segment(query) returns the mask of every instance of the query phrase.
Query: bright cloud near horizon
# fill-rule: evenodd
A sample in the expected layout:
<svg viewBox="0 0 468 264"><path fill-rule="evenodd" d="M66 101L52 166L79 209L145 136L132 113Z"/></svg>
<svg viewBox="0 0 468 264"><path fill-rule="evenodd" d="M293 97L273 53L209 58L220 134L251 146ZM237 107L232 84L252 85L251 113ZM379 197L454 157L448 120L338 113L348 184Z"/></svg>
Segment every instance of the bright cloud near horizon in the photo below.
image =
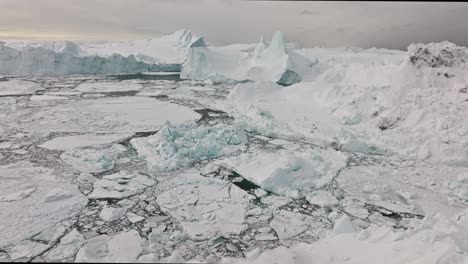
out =
<svg viewBox="0 0 468 264"><path fill-rule="evenodd" d="M405 49L409 44L420 42L426 43L446 40L468 47L468 3L401 2L333 2L209 0L0 0L0 39L58 39L81 40L121 40L149 38L171 33L180 29L185 28L202 35L212 44L249 43L257 42L262 34L269 38L277 30L283 31L289 41L299 42L307 47L319 46L332 47L354 46L367 48L371 47Z"/></svg>

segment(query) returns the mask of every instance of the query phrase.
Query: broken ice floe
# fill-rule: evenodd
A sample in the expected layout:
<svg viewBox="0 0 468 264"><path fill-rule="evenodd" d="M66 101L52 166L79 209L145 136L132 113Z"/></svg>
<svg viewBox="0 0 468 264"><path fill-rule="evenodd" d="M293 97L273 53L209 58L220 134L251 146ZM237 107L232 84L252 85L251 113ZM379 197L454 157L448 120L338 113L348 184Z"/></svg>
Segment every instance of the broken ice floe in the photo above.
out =
<svg viewBox="0 0 468 264"><path fill-rule="evenodd" d="M308 192L318 189L330 183L330 182L346 164L346 156L336 151L330 150L313 149L308 152L297 153L293 154L286 151L249 153L243 154L238 157L228 158L218 162L221 164L232 169L247 179L259 185L262 189L293 198L302 198L306 196Z"/></svg>
<svg viewBox="0 0 468 264"><path fill-rule="evenodd" d="M81 233L78 230L74 229L72 231L63 237L60 241L58 245L51 250L47 252L45 256L47 260L54 261L63 261L72 258L74 258L79 249L81 248L85 241L85 239Z"/></svg>
<svg viewBox="0 0 468 264"><path fill-rule="evenodd" d="M167 188L163 188L163 192L157 196L157 202L163 211L180 221L185 233L193 240L202 240L210 238L218 234L225 235L234 234L238 234L246 229L245 220L246 208L250 200L254 198L234 185L223 181L211 178L207 178L194 174L183 174L175 178L168 184Z"/></svg>
<svg viewBox="0 0 468 264"><path fill-rule="evenodd" d="M142 192L147 188L156 184L156 181L153 180L144 175L136 173L130 173L125 171L121 171L114 174L103 176L103 178L94 182L94 190L88 196L88 198L93 199L104 199L108 198L115 199L120 199L124 198L138 194Z"/></svg>

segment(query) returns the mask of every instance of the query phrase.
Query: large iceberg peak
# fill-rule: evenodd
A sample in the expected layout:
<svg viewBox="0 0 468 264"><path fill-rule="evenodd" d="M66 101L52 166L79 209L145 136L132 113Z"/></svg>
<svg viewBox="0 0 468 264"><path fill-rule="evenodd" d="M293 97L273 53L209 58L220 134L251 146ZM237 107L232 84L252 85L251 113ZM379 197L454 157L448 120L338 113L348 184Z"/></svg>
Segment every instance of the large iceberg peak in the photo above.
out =
<svg viewBox="0 0 468 264"><path fill-rule="evenodd" d="M280 31L276 31L273 36L272 39L272 40L268 48L269 50L273 50L277 52L277 53L281 53L285 54L286 52L286 44L285 40L284 33Z"/></svg>
<svg viewBox="0 0 468 264"><path fill-rule="evenodd" d="M266 45L264 41L264 37L262 34L260 41L257 45L255 49L253 54L253 58L252 63L254 64L255 62L261 55L265 49L266 47Z"/></svg>

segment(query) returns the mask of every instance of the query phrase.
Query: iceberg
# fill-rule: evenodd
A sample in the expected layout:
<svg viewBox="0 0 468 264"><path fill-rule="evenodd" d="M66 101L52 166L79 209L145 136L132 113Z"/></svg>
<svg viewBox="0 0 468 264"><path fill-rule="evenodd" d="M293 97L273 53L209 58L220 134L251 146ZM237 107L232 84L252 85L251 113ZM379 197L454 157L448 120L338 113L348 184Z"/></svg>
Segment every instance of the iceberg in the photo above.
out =
<svg viewBox="0 0 468 264"><path fill-rule="evenodd" d="M156 38L144 40L120 42L110 42L106 41L96 42L46 41L32 42L16 41L0 42L0 75L34 75L38 76L47 75L97 74L129 73L144 72L180 72L180 66L186 59L188 50L193 47L206 46L203 37L197 36L185 29L177 31L173 34Z"/></svg>
<svg viewBox="0 0 468 264"><path fill-rule="evenodd" d="M217 48L203 46L199 47L191 48L186 62L182 65L181 78L200 80L211 79L215 81L225 80L242 81L248 80L253 81L271 81L283 85L290 85L301 81L306 78L316 61L312 61L286 48L286 42L283 33L279 31L275 33L269 46L266 45L262 37L260 43L256 46L252 55L239 49Z"/></svg>
<svg viewBox="0 0 468 264"><path fill-rule="evenodd" d="M254 52L251 64L247 71L247 79L255 81L261 81L263 80L275 82L282 85L290 85L301 81L307 75L309 70L315 63L306 58L301 56L295 52L286 49L286 43L283 32L276 31L269 46L267 48L262 38Z"/></svg>

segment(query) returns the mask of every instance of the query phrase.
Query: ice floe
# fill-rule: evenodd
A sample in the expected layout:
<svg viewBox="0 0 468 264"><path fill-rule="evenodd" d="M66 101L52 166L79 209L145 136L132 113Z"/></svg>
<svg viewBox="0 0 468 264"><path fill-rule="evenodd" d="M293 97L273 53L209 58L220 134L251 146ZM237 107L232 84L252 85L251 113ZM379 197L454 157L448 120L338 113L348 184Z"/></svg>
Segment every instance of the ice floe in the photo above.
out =
<svg viewBox="0 0 468 264"><path fill-rule="evenodd" d="M20 162L1 166L0 171L1 184L0 188L2 195L0 217L2 220L0 223L0 248L5 249L6 246L14 244L38 234L54 226L59 222L72 216L78 213L87 203L86 197L79 192L77 187L69 183L59 180L54 174L53 170L37 166L29 162ZM41 249L43 244L38 245Z"/></svg>
<svg viewBox="0 0 468 264"><path fill-rule="evenodd" d="M92 146L108 144L124 139L133 135L129 133L123 133L121 134L98 134L76 135L70 136L56 137L52 139L41 144L40 147L45 148L51 150L65 150L75 148L82 148Z"/></svg>
<svg viewBox="0 0 468 264"><path fill-rule="evenodd" d="M159 101L151 98L139 97L120 97L118 98L106 98L97 100L93 99L78 101L43 109L33 114L30 118L25 126L25 130L38 133L43 132L70 132L93 133L125 133L134 132L157 131L168 119L175 124L198 119L200 115L186 107L171 103Z"/></svg>
<svg viewBox="0 0 468 264"><path fill-rule="evenodd" d="M105 235L101 235L87 240L83 247L79 250L75 260L77 262L136 262L137 258L142 252L142 245L143 241L137 231L131 230L132 231L123 232L111 237Z"/></svg>
<svg viewBox="0 0 468 264"><path fill-rule="evenodd" d="M115 165L118 158L122 153L126 151L125 147L121 145L114 145L110 147L103 149L88 148L84 149L70 149L65 152L61 155L61 159L75 168L83 172L97 173L107 171L112 169Z"/></svg>
<svg viewBox="0 0 468 264"><path fill-rule="evenodd" d="M33 94L42 87L38 84L33 82L14 79L6 81L0 83L0 96L22 95L28 95Z"/></svg>

